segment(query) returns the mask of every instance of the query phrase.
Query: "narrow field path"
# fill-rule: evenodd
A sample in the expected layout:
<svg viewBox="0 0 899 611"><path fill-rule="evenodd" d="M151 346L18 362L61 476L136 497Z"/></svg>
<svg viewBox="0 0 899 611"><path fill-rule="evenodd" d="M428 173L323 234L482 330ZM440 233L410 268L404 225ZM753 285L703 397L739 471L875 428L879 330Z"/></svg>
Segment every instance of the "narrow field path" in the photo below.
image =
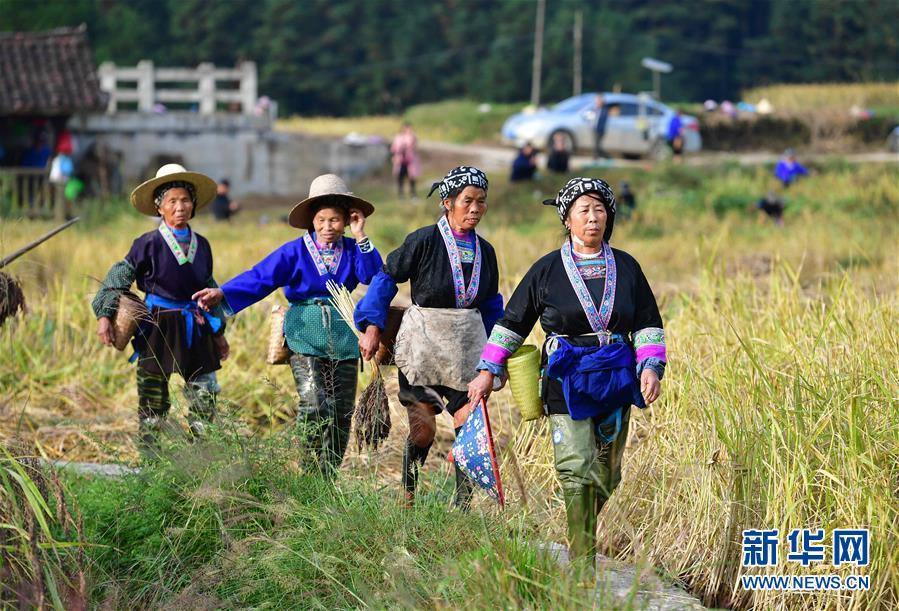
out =
<svg viewBox="0 0 899 611"><path fill-rule="evenodd" d="M707 609L698 599L677 586L667 583L650 569L640 569L636 566L611 559L598 553L596 560L597 573L596 600L599 605L611 596L616 603L647 611L697 611ZM566 566L569 562L567 546L552 542L543 547L543 551L552 555L561 564Z"/></svg>

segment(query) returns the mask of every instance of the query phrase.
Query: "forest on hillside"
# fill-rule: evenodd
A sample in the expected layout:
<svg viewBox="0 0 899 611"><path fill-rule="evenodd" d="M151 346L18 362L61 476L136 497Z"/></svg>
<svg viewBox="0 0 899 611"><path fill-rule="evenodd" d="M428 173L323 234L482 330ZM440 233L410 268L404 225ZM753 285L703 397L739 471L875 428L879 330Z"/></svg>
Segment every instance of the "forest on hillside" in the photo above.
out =
<svg viewBox="0 0 899 611"><path fill-rule="evenodd" d="M107 59L126 66L148 58L160 65L195 65L203 60L226 66L247 58L259 63L260 92L278 100L282 114L365 114L397 112L413 104L462 97L499 102L529 99L536 1L521 0L203 0L0 0L0 31L29 31L86 23L98 63ZM579 10L583 17L583 87L586 91L619 87L631 91L651 89L650 73L640 66L640 59L649 55L674 64L675 72L663 78L663 98L680 101L737 98L744 88L774 83L897 80L899 74L899 3L894 0L844 1L840 0L547 0L542 78L544 103L558 100L572 94L574 21Z"/></svg>

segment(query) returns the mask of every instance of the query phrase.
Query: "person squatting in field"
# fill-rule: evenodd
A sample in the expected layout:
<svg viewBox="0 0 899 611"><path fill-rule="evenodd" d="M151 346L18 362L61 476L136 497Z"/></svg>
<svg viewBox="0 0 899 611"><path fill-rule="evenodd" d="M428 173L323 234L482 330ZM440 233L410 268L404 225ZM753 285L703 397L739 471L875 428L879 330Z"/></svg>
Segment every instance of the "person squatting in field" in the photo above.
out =
<svg viewBox="0 0 899 611"><path fill-rule="evenodd" d="M294 206L287 219L291 226L308 231L304 235L279 247L249 270L242 273L217 288L205 288L192 295L205 310L222 304L229 315L234 315L282 287L290 306L284 318L284 336L291 353L290 364L299 397L298 423L305 447L316 454L321 471L330 479L336 475L348 444L357 383L359 351L355 335L331 302L326 283L333 281L352 291L360 284L369 284L383 265L382 258L365 233L366 218L376 209L371 203L351 193L342 179L330 173L313 179L308 197ZM347 225L353 234L353 239L343 235Z"/></svg>
<svg viewBox="0 0 899 611"><path fill-rule="evenodd" d="M215 373L230 351L224 336L225 325L222 311L211 313L200 311L191 296L200 289L214 287L212 250L208 241L190 228L189 220L215 197L217 183L205 175L186 171L181 165L169 164L158 169L156 177L141 184L131 193L131 203L142 214L163 217L158 228L137 238L124 258L111 267L92 303L93 310L98 320L98 335L101 342L111 346L117 337L112 320L118 310L121 296L135 282L143 293L151 318L141 322L132 343L137 363L137 382L140 446L145 453L156 451L157 436L170 410L169 377L177 372L186 383L184 391L189 407L188 421L191 433L198 436L215 416L217 395L220 390Z"/></svg>
<svg viewBox="0 0 899 611"><path fill-rule="evenodd" d="M547 337L542 350L541 367L544 371L542 393L544 412L551 420L555 465L565 500L571 558L581 558L592 571L595 556L597 516L621 479L621 463L627 435L631 404L643 407L657 400L667 360L662 322L654 295L637 261L630 255L609 245L616 214L616 201L611 187L599 178L573 178L546 204L555 206L568 233L561 249L550 252L532 266L513 293L500 320L494 326L478 367L480 374L469 384L468 399L474 404L492 391L495 377L505 375L507 360L521 345L539 319Z"/></svg>
<svg viewBox="0 0 899 611"><path fill-rule="evenodd" d="M436 308L458 314L459 323L450 333L472 335L488 333L502 313L502 297L498 292L498 267L494 247L474 231L487 211L487 176L475 167L461 166L450 170L443 179L433 185L430 194L437 190L440 196L441 212L437 223L423 227L409 234L401 246L389 254L383 269L373 280L367 293L357 305L354 318L357 328L365 334L358 340L363 358L372 359L378 350L390 303L398 291L397 284L410 281L412 301L425 320L429 315L427 309ZM457 433L471 410L465 390L466 379L460 379L456 389L443 384L415 385L408 380L422 364L414 363L399 370L399 401L408 410L409 430L403 457L402 484L407 504L414 502L420 467L424 464L435 438L437 414L446 409L452 417ZM471 481L456 467L455 506L465 509L469 506L472 490ZM416 342L429 348L435 362L441 360L450 365L461 355L450 354L442 345L432 345L428 338L420 337ZM468 310L478 310L475 325L483 325L481 329L469 329L472 319ZM433 363L425 367L444 369ZM403 324L410 318L407 311Z"/></svg>

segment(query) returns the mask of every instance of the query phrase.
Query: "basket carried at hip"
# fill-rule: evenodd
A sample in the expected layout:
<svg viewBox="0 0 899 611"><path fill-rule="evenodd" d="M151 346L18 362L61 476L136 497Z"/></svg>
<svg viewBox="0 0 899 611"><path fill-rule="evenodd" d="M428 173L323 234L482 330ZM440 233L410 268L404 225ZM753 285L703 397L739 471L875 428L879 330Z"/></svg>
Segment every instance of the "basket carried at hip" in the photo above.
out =
<svg viewBox="0 0 899 611"><path fill-rule="evenodd" d="M152 320L151 315L144 301L131 291L124 291L120 294L116 312L111 320L114 331L114 347L120 351L124 351L136 333L141 323Z"/></svg>
<svg viewBox="0 0 899 611"><path fill-rule="evenodd" d="M506 366L509 379L509 385L515 402L519 408L523 420L528 421L537 419L544 415L543 404L540 394L539 386L541 353L539 347L524 343L508 360Z"/></svg>
<svg viewBox="0 0 899 611"><path fill-rule="evenodd" d="M284 332L284 321L287 309L282 305L274 305L271 310L269 339L266 357L266 363L272 365L285 364L289 363L291 352L286 343Z"/></svg>

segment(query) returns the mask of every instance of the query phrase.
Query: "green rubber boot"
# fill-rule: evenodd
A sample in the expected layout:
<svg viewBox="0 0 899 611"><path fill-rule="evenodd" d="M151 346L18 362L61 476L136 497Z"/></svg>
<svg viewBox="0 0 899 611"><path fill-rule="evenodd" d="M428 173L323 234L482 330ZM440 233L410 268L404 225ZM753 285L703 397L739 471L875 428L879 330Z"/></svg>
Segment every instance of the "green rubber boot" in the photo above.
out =
<svg viewBox="0 0 899 611"><path fill-rule="evenodd" d="M566 510L569 548L569 556L573 566L579 567L589 571L588 578L592 577L595 565L597 516L596 511L596 490L594 486L587 485L574 488L564 488L564 494Z"/></svg>

